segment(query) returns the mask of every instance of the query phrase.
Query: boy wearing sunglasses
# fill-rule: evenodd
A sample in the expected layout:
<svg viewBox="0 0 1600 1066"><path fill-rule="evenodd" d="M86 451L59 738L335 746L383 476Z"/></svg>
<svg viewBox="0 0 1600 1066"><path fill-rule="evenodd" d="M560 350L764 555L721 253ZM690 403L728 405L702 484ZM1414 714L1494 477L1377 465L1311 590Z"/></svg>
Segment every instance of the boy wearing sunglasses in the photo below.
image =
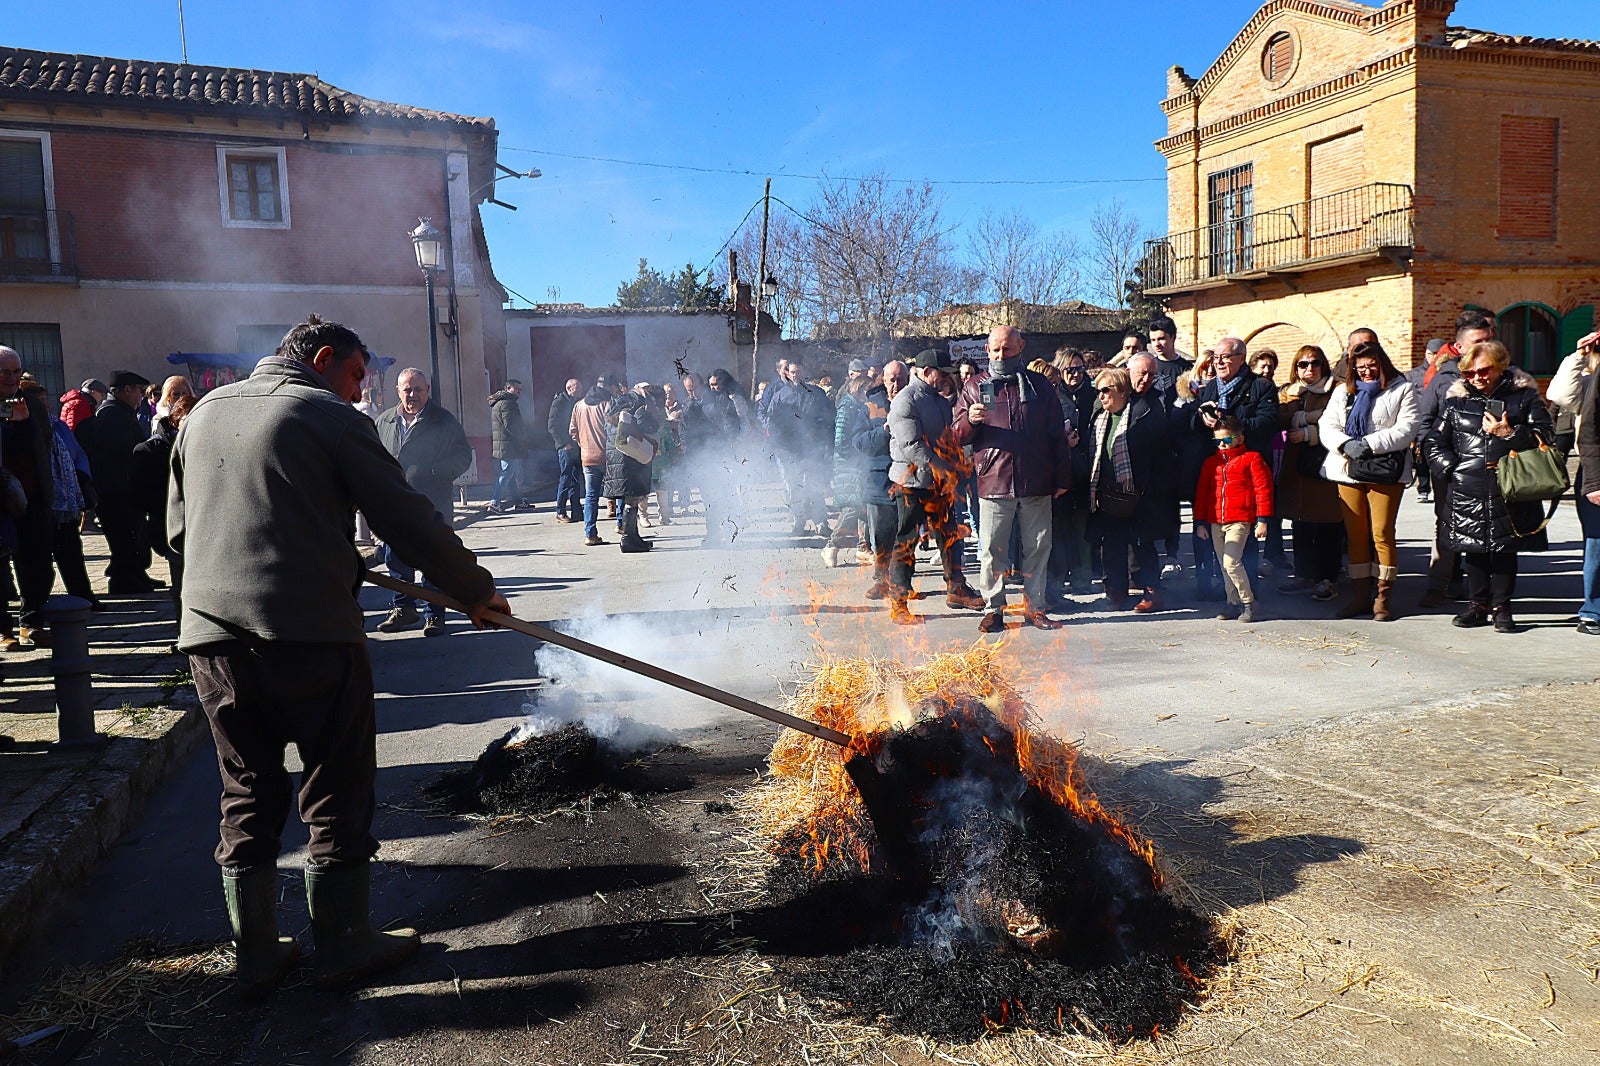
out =
<svg viewBox="0 0 1600 1066"><path fill-rule="evenodd" d="M1227 601L1216 616L1220 619L1252 623L1261 618L1244 560L1245 547L1252 534L1258 540L1264 540L1274 509L1272 474L1261 454L1245 447L1245 429L1238 419L1224 414L1212 433L1218 452L1208 457L1203 465L1193 505L1197 536L1211 541L1224 576Z"/></svg>

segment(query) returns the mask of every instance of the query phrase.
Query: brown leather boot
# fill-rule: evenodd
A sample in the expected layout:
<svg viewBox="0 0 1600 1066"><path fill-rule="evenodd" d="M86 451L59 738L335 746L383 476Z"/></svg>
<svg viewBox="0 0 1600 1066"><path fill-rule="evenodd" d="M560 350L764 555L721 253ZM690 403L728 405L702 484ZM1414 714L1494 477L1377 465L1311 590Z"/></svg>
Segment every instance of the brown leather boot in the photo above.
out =
<svg viewBox="0 0 1600 1066"><path fill-rule="evenodd" d="M1370 613L1374 608L1373 593L1373 580L1369 577L1352 579L1350 596L1336 613L1336 618L1345 619L1359 617Z"/></svg>
<svg viewBox="0 0 1600 1066"><path fill-rule="evenodd" d="M1377 592L1376 597L1373 603L1373 619L1380 622L1386 622L1391 620L1393 616L1391 610L1391 596L1394 585L1393 581L1378 580L1376 588Z"/></svg>

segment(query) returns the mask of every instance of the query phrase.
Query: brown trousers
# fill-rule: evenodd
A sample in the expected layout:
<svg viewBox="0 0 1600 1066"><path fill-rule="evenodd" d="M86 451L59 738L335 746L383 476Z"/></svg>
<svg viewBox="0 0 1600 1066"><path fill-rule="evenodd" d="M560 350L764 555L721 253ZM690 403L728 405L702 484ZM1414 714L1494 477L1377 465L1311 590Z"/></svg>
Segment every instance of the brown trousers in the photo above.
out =
<svg viewBox="0 0 1600 1066"><path fill-rule="evenodd" d="M222 781L220 842L214 854L219 865L235 869L275 863L294 791L284 760L286 746L295 744L304 767L298 793L299 814L310 830L309 861L318 864L367 861L379 847L370 830L374 816L376 767L374 693L370 661L365 644L270 642L230 642L190 656L192 675L215 741Z"/></svg>

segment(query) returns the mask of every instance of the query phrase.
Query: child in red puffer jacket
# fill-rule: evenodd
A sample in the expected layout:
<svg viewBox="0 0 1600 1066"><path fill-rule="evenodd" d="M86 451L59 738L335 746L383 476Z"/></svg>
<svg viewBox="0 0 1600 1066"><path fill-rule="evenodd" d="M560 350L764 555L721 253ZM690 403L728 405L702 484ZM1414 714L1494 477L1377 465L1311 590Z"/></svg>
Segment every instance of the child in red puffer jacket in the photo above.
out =
<svg viewBox="0 0 1600 1066"><path fill-rule="evenodd" d="M1273 514L1274 507L1272 474L1261 454L1246 448L1243 425L1235 418L1224 417L1213 432L1218 451L1204 461L1192 508L1198 537L1211 540L1224 575L1228 603L1216 617L1248 623L1258 621L1260 614L1243 560L1245 548L1252 529L1257 540L1265 540L1268 520Z"/></svg>

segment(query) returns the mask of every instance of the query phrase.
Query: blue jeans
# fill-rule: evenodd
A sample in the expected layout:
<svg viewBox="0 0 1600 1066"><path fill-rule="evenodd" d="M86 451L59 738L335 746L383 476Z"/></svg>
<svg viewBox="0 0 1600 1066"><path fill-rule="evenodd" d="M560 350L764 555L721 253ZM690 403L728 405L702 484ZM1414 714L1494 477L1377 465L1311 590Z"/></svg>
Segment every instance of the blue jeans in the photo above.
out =
<svg viewBox="0 0 1600 1066"><path fill-rule="evenodd" d="M1600 537L1586 536L1584 540L1583 573L1583 588L1584 600L1578 614L1586 620L1600 622ZM1579 495L1577 505L1579 517L1586 530L1600 528L1600 508L1589 502L1584 495ZM1581 494L1584 487L1581 477L1578 490Z"/></svg>
<svg viewBox="0 0 1600 1066"><path fill-rule="evenodd" d="M520 492L518 481L516 460L496 460L499 470L492 499L491 506L497 508L503 505L515 506L519 500Z"/></svg>
<svg viewBox="0 0 1600 1066"><path fill-rule="evenodd" d="M584 501L584 527L587 538L598 538L597 518L598 514L598 504L606 470L605 465L593 466L584 465L583 470L585 496Z"/></svg>
<svg viewBox="0 0 1600 1066"><path fill-rule="evenodd" d="M391 546L385 544L385 564L390 576L397 580L415 583L418 578L415 570L396 556ZM418 607L418 601L408 594L397 592L392 596L391 607ZM424 600L420 605L422 613L428 618L443 618L443 608ZM426 588L436 588L424 578L420 583Z"/></svg>
<svg viewBox="0 0 1600 1066"><path fill-rule="evenodd" d="M576 519L581 516L582 506L580 502L580 495L582 488L582 475L577 452L561 448L556 450L558 473L558 482L555 506L556 515Z"/></svg>

